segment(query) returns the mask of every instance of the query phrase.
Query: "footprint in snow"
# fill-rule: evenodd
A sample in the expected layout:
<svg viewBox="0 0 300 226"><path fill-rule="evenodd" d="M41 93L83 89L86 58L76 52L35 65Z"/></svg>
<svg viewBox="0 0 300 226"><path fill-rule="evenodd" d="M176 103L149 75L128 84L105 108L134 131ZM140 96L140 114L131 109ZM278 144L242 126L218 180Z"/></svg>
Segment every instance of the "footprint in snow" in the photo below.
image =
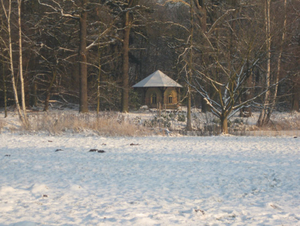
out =
<svg viewBox="0 0 300 226"><path fill-rule="evenodd" d="M135 146L140 145L140 144L131 143L130 146Z"/></svg>
<svg viewBox="0 0 300 226"><path fill-rule="evenodd" d="M97 149L90 149L89 152L97 152L99 150Z"/></svg>
<svg viewBox="0 0 300 226"><path fill-rule="evenodd" d="M103 150L94 149L90 149L89 153L90 152L96 152L101 153L105 153L105 151Z"/></svg>

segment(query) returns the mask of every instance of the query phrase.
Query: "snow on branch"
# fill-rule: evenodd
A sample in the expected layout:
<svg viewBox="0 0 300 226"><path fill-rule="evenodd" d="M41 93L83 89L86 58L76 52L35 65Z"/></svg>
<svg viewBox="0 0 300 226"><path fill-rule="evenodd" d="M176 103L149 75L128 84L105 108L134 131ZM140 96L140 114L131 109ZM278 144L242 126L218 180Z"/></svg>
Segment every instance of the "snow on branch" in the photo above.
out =
<svg viewBox="0 0 300 226"><path fill-rule="evenodd" d="M79 20L80 16L75 14L76 13L65 13L62 7L57 1L53 0L52 1L56 6L56 7L50 4L45 3L40 0L38 0L39 4L43 5L50 8L56 12L61 14L62 17L65 17L73 19ZM75 4L73 1L72 2Z"/></svg>

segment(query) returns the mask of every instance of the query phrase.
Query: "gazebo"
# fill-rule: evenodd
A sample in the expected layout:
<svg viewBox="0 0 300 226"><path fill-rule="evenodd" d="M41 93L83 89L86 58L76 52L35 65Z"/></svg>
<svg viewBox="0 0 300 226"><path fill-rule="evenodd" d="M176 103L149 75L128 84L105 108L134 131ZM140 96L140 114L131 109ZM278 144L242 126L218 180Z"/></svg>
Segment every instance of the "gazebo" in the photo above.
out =
<svg viewBox="0 0 300 226"><path fill-rule="evenodd" d="M159 70L158 70L153 73L133 86L133 88L141 88L142 92L142 98L144 102L143 104L148 106L150 108L157 108L160 104L163 108L170 109L175 109L178 107L180 98L180 89L182 86L175 81Z"/></svg>

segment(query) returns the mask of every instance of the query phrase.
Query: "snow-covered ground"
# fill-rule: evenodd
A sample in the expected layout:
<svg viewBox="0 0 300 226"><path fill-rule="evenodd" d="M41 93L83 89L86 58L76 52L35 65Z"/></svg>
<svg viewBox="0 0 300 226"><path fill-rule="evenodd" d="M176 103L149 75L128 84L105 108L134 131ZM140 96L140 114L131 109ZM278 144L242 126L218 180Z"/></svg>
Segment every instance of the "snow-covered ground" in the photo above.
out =
<svg viewBox="0 0 300 226"><path fill-rule="evenodd" d="M293 136L277 137L242 137L228 136L206 137L168 137L164 136L127 138L119 137L106 137L64 134L60 136L38 135L22 135L5 132L0 135L0 225L149 225L300 225L300 139ZM106 153L89 152L90 149L104 150Z"/></svg>

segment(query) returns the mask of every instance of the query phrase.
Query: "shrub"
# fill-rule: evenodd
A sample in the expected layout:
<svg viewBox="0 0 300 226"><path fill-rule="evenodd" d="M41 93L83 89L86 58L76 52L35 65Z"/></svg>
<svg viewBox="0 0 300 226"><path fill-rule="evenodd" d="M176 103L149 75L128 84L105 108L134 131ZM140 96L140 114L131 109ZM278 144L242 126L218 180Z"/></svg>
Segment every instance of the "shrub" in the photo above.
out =
<svg viewBox="0 0 300 226"><path fill-rule="evenodd" d="M179 114L178 117L178 121L185 122L186 118L184 114Z"/></svg>

